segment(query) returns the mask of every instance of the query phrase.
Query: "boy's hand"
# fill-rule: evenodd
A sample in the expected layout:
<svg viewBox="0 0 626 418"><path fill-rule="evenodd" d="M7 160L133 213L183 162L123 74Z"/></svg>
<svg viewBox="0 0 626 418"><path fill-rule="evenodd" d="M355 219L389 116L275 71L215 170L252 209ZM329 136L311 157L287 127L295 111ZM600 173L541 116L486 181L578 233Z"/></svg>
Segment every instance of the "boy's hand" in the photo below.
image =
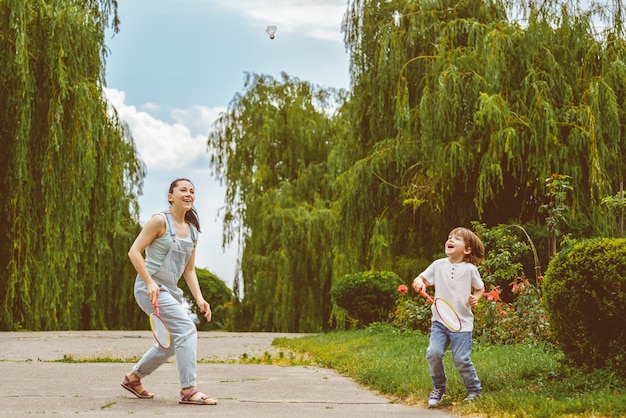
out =
<svg viewBox="0 0 626 418"><path fill-rule="evenodd" d="M470 295L469 298L469 303L471 307L473 307L477 306L478 302L480 298L477 297L473 295Z"/></svg>
<svg viewBox="0 0 626 418"><path fill-rule="evenodd" d="M421 290L425 288L425 285L422 280L418 277L416 278L415 278L412 284L412 288L413 287L415 291L419 293Z"/></svg>

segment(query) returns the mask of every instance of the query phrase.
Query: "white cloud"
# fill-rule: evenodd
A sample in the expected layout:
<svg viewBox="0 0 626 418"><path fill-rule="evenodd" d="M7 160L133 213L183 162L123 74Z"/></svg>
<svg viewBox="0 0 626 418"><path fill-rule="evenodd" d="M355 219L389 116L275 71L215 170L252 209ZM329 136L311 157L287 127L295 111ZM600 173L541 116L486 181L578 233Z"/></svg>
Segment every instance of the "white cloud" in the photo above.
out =
<svg viewBox="0 0 626 418"><path fill-rule="evenodd" d="M207 134L214 121L225 108L210 108L203 106L193 106L188 109L174 109L169 112L174 123L170 123L125 104L125 92L115 89L105 88L106 97L118 112L120 119L129 125L140 157L146 165L148 174L144 180L143 195L139 197L140 208L140 220L143 224L151 215L167 208L167 192L170 182L176 178L183 177L191 179L196 189L196 205L201 221L202 233L199 240L196 255L196 266L207 269L221 278L231 287L236 263L236 247L221 248L222 228L218 214L223 202L224 190L212 176L206 151ZM157 113L161 110L159 105L145 103L141 108ZM199 133L192 136L191 132Z"/></svg>
<svg viewBox="0 0 626 418"><path fill-rule="evenodd" d="M240 0L236 1L228 0L214 0L219 7L245 16L263 28L268 25L274 25L278 26L277 37L282 33L295 33L315 39L343 42L343 35L341 31L342 20L347 9L346 0Z"/></svg>
<svg viewBox="0 0 626 418"><path fill-rule="evenodd" d="M184 125L188 127L192 133L204 135L205 137L205 142L215 120L219 117L221 113L226 112L226 107L219 107L209 108L205 106L195 105L186 110L180 109L172 109L170 113L171 118L176 122Z"/></svg>
<svg viewBox="0 0 626 418"><path fill-rule="evenodd" d="M105 88L105 93L108 99L118 112L120 118L126 122L130 128L133 137L140 157L150 171L163 169L172 170L208 164L208 157L206 153L207 137L210 127L224 108L222 107L211 109L204 106L193 106L189 109L174 109L169 113L175 122L169 123L159 119L146 112L137 110L135 106L125 105L125 93L115 89ZM159 108L156 104L146 104L142 108L156 112Z"/></svg>
<svg viewBox="0 0 626 418"><path fill-rule="evenodd" d="M142 109L143 109L148 112L160 112L162 107L157 104L148 102L142 105ZM123 95L124 93L119 92ZM123 101L124 101L123 97L122 100Z"/></svg>

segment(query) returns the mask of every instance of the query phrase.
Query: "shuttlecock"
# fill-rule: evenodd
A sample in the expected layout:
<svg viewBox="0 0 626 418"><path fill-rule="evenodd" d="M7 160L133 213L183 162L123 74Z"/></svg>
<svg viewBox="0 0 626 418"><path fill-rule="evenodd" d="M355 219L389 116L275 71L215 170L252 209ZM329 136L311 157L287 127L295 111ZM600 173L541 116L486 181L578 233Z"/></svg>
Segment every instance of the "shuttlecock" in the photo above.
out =
<svg viewBox="0 0 626 418"><path fill-rule="evenodd" d="M277 28L276 26L267 26L266 31L267 34L269 35L270 39L274 39Z"/></svg>

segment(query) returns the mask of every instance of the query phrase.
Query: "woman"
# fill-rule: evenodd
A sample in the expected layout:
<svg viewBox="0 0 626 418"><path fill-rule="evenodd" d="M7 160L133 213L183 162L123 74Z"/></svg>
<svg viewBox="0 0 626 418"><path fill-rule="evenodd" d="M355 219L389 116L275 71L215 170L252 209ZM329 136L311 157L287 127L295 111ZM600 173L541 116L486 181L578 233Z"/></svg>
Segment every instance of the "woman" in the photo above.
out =
<svg viewBox="0 0 626 418"><path fill-rule="evenodd" d="M124 378L121 386L140 399L151 399L155 396L143 387L140 379L152 373L172 356L176 354L176 363L179 371L181 404L216 405L217 401L200 392L196 386L196 375L197 329L183 305L182 290L177 287L178 279L183 276L196 303L206 319L210 322L212 313L209 303L202 296L195 270L195 248L200 227L197 213L194 207L195 191L193 184L188 179L177 179L171 183L168 194L169 210L152 216L140 232L129 251L128 255L138 274L135 283L134 292L137 302L143 311L149 315L155 311L155 305L158 299L160 315L170 331L172 345L165 349L156 344L147 351L142 358Z"/></svg>

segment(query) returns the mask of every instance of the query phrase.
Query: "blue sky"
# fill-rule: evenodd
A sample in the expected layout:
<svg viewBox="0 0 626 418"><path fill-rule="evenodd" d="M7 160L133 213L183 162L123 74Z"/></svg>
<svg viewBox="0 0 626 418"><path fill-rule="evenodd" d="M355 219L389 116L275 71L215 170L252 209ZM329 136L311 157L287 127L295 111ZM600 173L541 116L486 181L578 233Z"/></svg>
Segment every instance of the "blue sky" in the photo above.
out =
<svg viewBox="0 0 626 418"><path fill-rule="evenodd" d="M238 92L242 92L245 73L266 74L278 78L283 71L290 76L325 87L349 88L349 57L344 47L341 23L348 4L345 0L123 0L119 2L120 33L107 32L106 41L109 51L106 61L106 90L107 98L130 128L140 156L148 169L140 202L140 219L143 224L152 214L167 208L167 190L171 181L178 177L190 178L196 187L196 205L201 218L202 233L197 251L196 265L211 271L231 286L236 264L236 243L222 251L222 228L218 212L223 203L224 189L211 177L206 142L213 123ZM270 40L264 29L269 25L277 25L275 40Z"/></svg>

